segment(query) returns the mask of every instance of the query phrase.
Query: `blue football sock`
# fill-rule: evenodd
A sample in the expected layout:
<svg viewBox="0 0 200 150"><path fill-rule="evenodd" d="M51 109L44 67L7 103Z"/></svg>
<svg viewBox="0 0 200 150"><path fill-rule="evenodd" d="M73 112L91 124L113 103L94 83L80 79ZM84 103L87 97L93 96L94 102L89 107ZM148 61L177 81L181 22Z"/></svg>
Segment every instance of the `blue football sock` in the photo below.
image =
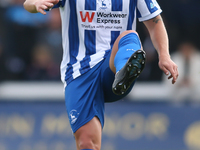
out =
<svg viewBox="0 0 200 150"><path fill-rule="evenodd" d="M141 49L141 43L139 38L137 34L135 33L130 33L126 35L120 39L118 46L118 53L117 51L114 61L114 63L116 70L117 73L120 69L122 69L125 64L131 55L136 51L140 49Z"/></svg>

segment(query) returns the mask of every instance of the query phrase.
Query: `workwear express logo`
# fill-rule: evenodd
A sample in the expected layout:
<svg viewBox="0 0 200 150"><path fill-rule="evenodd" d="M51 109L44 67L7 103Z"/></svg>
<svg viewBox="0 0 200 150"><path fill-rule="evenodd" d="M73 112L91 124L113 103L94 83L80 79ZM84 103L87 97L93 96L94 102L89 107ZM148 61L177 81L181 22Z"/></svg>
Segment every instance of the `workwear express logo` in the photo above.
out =
<svg viewBox="0 0 200 150"><path fill-rule="evenodd" d="M128 17L127 16L127 14L115 13L109 12L111 13L99 12L86 12L80 11L80 15L82 22L88 22L90 23L94 21L94 16L96 15L97 20L96 21L97 23L101 23L105 24L109 23L114 24L119 24L121 23L121 19Z"/></svg>
<svg viewBox="0 0 200 150"><path fill-rule="evenodd" d="M83 16L83 12L81 11L80 10L80 14L82 22L86 22L87 19L88 22L92 22L95 14L95 12L93 12L92 11L91 16L89 12L86 12Z"/></svg>

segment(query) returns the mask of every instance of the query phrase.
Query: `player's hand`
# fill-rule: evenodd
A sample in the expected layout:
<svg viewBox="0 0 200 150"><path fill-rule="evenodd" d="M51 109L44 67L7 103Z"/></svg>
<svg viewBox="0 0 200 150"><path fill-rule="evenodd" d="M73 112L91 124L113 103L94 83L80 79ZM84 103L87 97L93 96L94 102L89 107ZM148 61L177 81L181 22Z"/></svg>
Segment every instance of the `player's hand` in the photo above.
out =
<svg viewBox="0 0 200 150"><path fill-rule="evenodd" d="M59 0L37 0L35 3L35 5L36 11L41 13L45 15L46 15L45 9L46 10L52 8L53 6L59 2Z"/></svg>
<svg viewBox="0 0 200 150"><path fill-rule="evenodd" d="M160 56L159 59L159 66L162 71L168 76L168 79L171 79L172 77L172 84L174 84L177 80L179 74L178 72L178 68L176 64L171 60L170 56L166 55L168 56Z"/></svg>

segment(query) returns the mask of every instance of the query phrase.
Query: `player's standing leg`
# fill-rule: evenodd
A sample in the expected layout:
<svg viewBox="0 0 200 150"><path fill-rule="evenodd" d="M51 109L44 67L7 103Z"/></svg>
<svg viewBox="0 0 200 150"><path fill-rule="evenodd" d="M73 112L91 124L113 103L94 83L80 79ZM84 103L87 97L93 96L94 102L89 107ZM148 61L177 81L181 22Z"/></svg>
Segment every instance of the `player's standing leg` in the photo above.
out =
<svg viewBox="0 0 200 150"><path fill-rule="evenodd" d="M102 86L100 78L100 73L102 65L104 61L102 61L92 68L87 72L81 76L72 81L72 82L65 87L65 103L68 114L69 121L76 141L77 150L83 150L87 149L94 150L100 150L101 146L102 126L103 128L104 122L104 95Z"/></svg>
<svg viewBox="0 0 200 150"><path fill-rule="evenodd" d="M74 134L76 140L77 150L83 150L87 149L94 150L100 150L101 146L101 140L102 132L102 128L98 118L96 117L93 118L93 119L78 129Z"/></svg>

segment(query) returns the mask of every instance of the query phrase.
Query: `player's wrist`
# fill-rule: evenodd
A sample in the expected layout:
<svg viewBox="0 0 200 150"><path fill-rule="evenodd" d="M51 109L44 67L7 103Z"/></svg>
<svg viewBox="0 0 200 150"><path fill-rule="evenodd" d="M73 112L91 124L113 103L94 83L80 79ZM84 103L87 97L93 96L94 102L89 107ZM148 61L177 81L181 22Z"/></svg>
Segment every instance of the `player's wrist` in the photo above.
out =
<svg viewBox="0 0 200 150"><path fill-rule="evenodd" d="M26 0L23 5L24 5L24 8L31 13L37 13L38 12L36 6L36 2L38 1L32 0Z"/></svg>
<svg viewBox="0 0 200 150"><path fill-rule="evenodd" d="M168 53L160 53L159 55L159 59L166 58L171 58L170 54Z"/></svg>
<svg viewBox="0 0 200 150"><path fill-rule="evenodd" d="M38 10L39 3L38 5L39 1L33 1L32 6L33 4L34 9L33 7L35 13L36 13L40 12Z"/></svg>

